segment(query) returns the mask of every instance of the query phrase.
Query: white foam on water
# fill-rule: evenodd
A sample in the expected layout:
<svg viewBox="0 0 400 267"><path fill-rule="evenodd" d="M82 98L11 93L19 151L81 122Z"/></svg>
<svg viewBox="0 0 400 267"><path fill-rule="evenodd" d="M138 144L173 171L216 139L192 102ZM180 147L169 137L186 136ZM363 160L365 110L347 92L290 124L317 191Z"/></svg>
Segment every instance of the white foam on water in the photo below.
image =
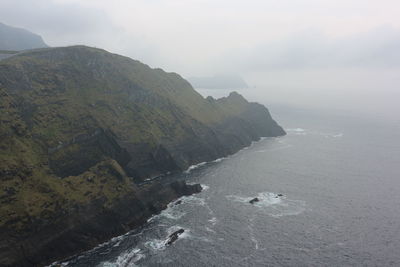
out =
<svg viewBox="0 0 400 267"><path fill-rule="evenodd" d="M326 138L342 138L344 134L342 133L335 133L319 132L314 132L313 134L324 136Z"/></svg>
<svg viewBox="0 0 400 267"><path fill-rule="evenodd" d="M215 163L221 162L222 161L228 158L224 157L220 157L222 158L219 158L213 161Z"/></svg>
<svg viewBox="0 0 400 267"><path fill-rule="evenodd" d="M207 164L208 162L202 162L197 164L189 166L189 168L188 169L183 172L187 174L189 173L193 170L203 166ZM253 146L254 144L262 141L268 138L269 137L260 137L260 140L256 141L252 141L250 145L246 147L245 147L238 151L239 152L243 150L246 150ZM215 163L220 162L225 159L229 158L230 156L226 157L222 157L214 160L209 162L214 162Z"/></svg>
<svg viewBox="0 0 400 267"><path fill-rule="evenodd" d="M208 222L209 222L213 225L215 225L218 221L216 217L214 217L208 220Z"/></svg>
<svg viewBox="0 0 400 267"><path fill-rule="evenodd" d="M135 263L144 258L145 258L145 254L141 253L141 249L136 248L134 249L126 252L118 256L118 258L113 262L103 262L98 265L98 266L105 267L110 267L129 266L137 266Z"/></svg>
<svg viewBox="0 0 400 267"><path fill-rule="evenodd" d="M246 150L250 148L255 144L264 140L269 137L260 137L260 140L256 141L252 141L249 146L247 146L243 148L236 153L234 154L236 154L242 151Z"/></svg>
<svg viewBox="0 0 400 267"><path fill-rule="evenodd" d="M277 147L272 147L274 148L259 150L253 152L255 153L268 153L268 152L280 150L285 149L292 147L292 145L288 144L286 145L279 146Z"/></svg>
<svg viewBox="0 0 400 267"><path fill-rule="evenodd" d="M251 239L252 241L255 245L255 249L258 250L259 248L259 243L257 239L255 238L253 232L251 235Z"/></svg>
<svg viewBox="0 0 400 267"><path fill-rule="evenodd" d="M339 138L343 137L343 133L338 133L340 134L335 134L331 136L334 138Z"/></svg>
<svg viewBox="0 0 400 267"><path fill-rule="evenodd" d="M227 199L232 201L254 206L261 209L271 216L277 218L284 216L296 215L300 214L305 211L305 207L306 205L304 201L287 199L287 196L280 196L276 193L268 192L262 192L257 194L257 196L247 197L240 196L236 195L230 195L226 196ZM260 200L251 204L250 201L256 197Z"/></svg>
<svg viewBox="0 0 400 267"><path fill-rule="evenodd" d="M213 233L216 233L214 230L206 226L206 228L205 226L206 231Z"/></svg>
<svg viewBox="0 0 400 267"><path fill-rule="evenodd" d="M178 210L171 207L172 208L167 208L167 209L162 211L160 215L169 219L176 220L177 220L183 217L186 213Z"/></svg>
<svg viewBox="0 0 400 267"><path fill-rule="evenodd" d="M193 170L198 168L207 164L207 162L202 162L194 165L192 165L185 171L183 172L188 173L189 173Z"/></svg>
<svg viewBox="0 0 400 267"><path fill-rule="evenodd" d="M178 235L178 239L173 243L180 241L178 240L183 239L190 237L190 230L177 225L176 225L167 229L167 235L165 239L155 239L145 242L144 245L148 248L154 250L161 251L166 249L168 240L169 240L169 236L180 229L184 229L183 233Z"/></svg>
<svg viewBox="0 0 400 267"><path fill-rule="evenodd" d="M203 198L197 197L192 195L190 196L184 196L180 198L183 204L189 204L194 205L205 206L206 204L205 199Z"/></svg>
<svg viewBox="0 0 400 267"><path fill-rule="evenodd" d="M200 198L192 195L190 196L183 196L175 201L168 204L166 209L162 210L160 214L154 215L147 220L148 223L160 218L165 218L173 220L178 220L187 214L183 211L180 208L181 205L186 204L192 205L205 206L207 205L204 198ZM207 191L208 187L209 186L201 185L207 187L206 189ZM181 202L181 204L177 204L177 203Z"/></svg>
<svg viewBox="0 0 400 267"><path fill-rule="evenodd" d="M177 220L183 217L186 213L180 210L176 204L176 201L168 204L166 209L162 211L161 212L161 213L153 217L157 218L162 217L163 217L174 220Z"/></svg>
<svg viewBox="0 0 400 267"><path fill-rule="evenodd" d="M60 267L68 266L69 262L70 261L67 261L63 262L59 263L61 262L55 262L45 267L55 267L62 266Z"/></svg>
<svg viewBox="0 0 400 267"><path fill-rule="evenodd" d="M305 132L305 129L301 128L289 128L285 130L288 132Z"/></svg>
<svg viewBox="0 0 400 267"><path fill-rule="evenodd" d="M208 185L202 184L201 183L202 191L207 191L210 187Z"/></svg>
<svg viewBox="0 0 400 267"><path fill-rule="evenodd" d="M145 246L150 249L155 250L164 250L166 247L166 240L154 239L149 241L148 241L144 243Z"/></svg>

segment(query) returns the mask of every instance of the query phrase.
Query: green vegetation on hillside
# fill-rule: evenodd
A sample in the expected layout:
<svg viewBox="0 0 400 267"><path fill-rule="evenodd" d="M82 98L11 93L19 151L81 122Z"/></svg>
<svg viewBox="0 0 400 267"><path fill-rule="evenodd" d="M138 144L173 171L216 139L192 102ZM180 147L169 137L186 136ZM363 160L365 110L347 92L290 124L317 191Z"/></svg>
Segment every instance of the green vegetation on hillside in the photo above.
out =
<svg viewBox="0 0 400 267"><path fill-rule="evenodd" d="M111 205L113 200L136 191L133 181L168 171L181 170L193 163L210 159L233 152L242 146L265 133L267 128L272 129L271 136L285 133L270 118L267 110L249 103L237 93L233 93L228 97L217 100L210 98L205 99L192 88L190 84L175 73L167 73L159 69L153 69L137 61L98 49L78 46L74 47L38 49L21 53L0 61L0 227L11 227L18 230L28 229L32 222L52 218L63 210L67 211L78 205L85 205L96 199L104 198ZM253 122L252 113L265 115L265 121ZM230 148L230 142L238 143Z"/></svg>

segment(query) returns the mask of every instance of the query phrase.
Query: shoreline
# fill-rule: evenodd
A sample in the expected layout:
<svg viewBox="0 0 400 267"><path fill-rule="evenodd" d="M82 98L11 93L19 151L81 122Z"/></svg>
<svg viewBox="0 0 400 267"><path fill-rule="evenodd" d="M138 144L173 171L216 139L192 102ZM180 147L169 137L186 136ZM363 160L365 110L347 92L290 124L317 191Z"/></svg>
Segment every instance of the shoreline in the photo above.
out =
<svg viewBox="0 0 400 267"><path fill-rule="evenodd" d="M77 253L64 259L58 260L50 264L44 266L51 267L55 267L61 264L66 263L71 259L80 255L87 253L92 252L109 244L115 241L119 241L125 236L129 235L129 234L150 222L151 219L159 215L163 211L167 209L169 205L188 195L182 195L172 200L166 204L165 208L157 212L150 215L142 224L137 226L122 234L112 237L90 249ZM211 163L217 163L229 158L234 155L238 154L238 153L251 147L256 144L269 138L278 138L276 137L260 137L260 140L252 141L251 144L242 148L235 153L206 162L202 162L189 166L186 170L179 173L178 175L189 174L194 170L207 165ZM159 179L168 177L172 173L162 174L150 180L143 182L137 186L145 186L154 183L161 183ZM188 186L201 186L201 191L189 195L199 194L203 191L208 189L204 185L195 183L190 183L185 180L183 181L175 178L175 180L168 183L178 182L179 181L184 182Z"/></svg>

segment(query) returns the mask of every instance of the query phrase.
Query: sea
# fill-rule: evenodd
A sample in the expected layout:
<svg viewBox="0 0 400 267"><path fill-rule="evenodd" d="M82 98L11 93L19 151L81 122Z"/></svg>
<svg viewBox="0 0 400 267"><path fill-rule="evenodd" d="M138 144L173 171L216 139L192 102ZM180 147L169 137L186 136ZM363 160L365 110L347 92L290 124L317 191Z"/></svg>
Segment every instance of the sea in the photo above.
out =
<svg viewBox="0 0 400 267"><path fill-rule="evenodd" d="M264 138L228 157L194 166L172 179L183 179L190 183L200 183L204 189L201 193L179 199L158 215L153 216L145 225L122 236L116 237L92 250L76 256L61 264L65 266L97 266L101 267L122 266L332 266L400 266L400 121L386 121L378 117L360 116L348 113L290 107L277 105L269 107L274 117L287 132L286 137ZM185 229L175 242L167 246L168 236L180 229ZM249 203L253 198L258 198L259 202Z"/></svg>

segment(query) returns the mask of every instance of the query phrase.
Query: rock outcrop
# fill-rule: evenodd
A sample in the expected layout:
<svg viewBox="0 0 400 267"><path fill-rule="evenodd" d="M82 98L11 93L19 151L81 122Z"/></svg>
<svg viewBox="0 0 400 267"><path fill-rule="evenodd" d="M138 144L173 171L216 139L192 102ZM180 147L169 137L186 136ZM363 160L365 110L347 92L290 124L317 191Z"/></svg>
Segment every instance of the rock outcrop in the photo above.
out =
<svg viewBox="0 0 400 267"><path fill-rule="evenodd" d="M248 202L251 204L253 204L260 201L257 197L252 199Z"/></svg>
<svg viewBox="0 0 400 267"><path fill-rule="evenodd" d="M178 240L179 236L184 233L185 230L184 229L180 229L176 231L169 235L168 240L167 238L166 245L168 246L172 244L177 240Z"/></svg>
<svg viewBox="0 0 400 267"><path fill-rule="evenodd" d="M284 130L273 120L265 107L256 103L250 103L236 92L222 99L204 98L195 91L190 84L177 74L151 68L137 61L98 49L78 46L62 48L48 48L24 52L0 61L0 265L42 265L94 246L112 236L128 230L141 224L153 213L159 212L171 201L181 196L201 191L201 186L189 186L181 182L166 184L162 182L142 183L145 179L172 172L181 172L191 165L227 156L263 137L285 135Z"/></svg>

